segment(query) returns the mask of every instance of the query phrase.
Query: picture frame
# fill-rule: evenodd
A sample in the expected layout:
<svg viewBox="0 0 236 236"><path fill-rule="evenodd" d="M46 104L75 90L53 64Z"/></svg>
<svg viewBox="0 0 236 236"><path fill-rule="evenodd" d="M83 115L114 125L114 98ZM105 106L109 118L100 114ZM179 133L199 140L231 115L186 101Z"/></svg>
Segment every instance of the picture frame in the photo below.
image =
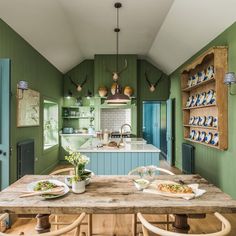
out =
<svg viewBox="0 0 236 236"><path fill-rule="evenodd" d="M24 91L21 98L18 97L17 100L17 127L21 127L38 126L40 125L40 94L39 92L34 90L29 89Z"/></svg>

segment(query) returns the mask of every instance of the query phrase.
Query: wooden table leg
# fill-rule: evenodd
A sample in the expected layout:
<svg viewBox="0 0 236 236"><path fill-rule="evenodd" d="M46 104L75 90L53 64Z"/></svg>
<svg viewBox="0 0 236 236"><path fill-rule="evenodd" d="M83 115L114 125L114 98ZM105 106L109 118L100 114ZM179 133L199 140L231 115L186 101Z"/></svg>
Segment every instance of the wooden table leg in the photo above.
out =
<svg viewBox="0 0 236 236"><path fill-rule="evenodd" d="M133 227L132 231L132 235L135 236L136 236L137 232L137 214L136 213L132 215L132 227Z"/></svg>
<svg viewBox="0 0 236 236"><path fill-rule="evenodd" d="M188 224L188 216L185 214L176 214L175 216L175 220L173 224L174 232L183 233L188 233L189 229L190 231L190 226Z"/></svg>
<svg viewBox="0 0 236 236"><path fill-rule="evenodd" d="M92 236L92 229L93 225L92 224L92 214L88 214L88 236Z"/></svg>
<svg viewBox="0 0 236 236"><path fill-rule="evenodd" d="M51 225L49 221L49 214L39 214L36 216L37 222L35 229L39 234L47 232L50 232Z"/></svg>

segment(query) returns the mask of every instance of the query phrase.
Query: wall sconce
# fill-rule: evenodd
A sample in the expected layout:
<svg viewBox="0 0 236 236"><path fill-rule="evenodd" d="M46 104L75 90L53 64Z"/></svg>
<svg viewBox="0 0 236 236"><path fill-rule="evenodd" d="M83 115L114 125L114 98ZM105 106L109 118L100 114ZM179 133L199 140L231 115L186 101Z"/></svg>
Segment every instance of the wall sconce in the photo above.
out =
<svg viewBox="0 0 236 236"><path fill-rule="evenodd" d="M224 84L225 84L229 87L230 91L230 95L236 95L235 93L232 93L231 89L231 85L236 83L236 79L235 74L234 72L229 72L225 74L224 79Z"/></svg>
<svg viewBox="0 0 236 236"><path fill-rule="evenodd" d="M19 99L23 99L23 95L25 90L28 90L28 82L21 80L23 81L19 81L17 85L17 96L15 96Z"/></svg>
<svg viewBox="0 0 236 236"><path fill-rule="evenodd" d="M68 91L65 96L65 98L70 99L72 96L73 95L71 90L68 90Z"/></svg>

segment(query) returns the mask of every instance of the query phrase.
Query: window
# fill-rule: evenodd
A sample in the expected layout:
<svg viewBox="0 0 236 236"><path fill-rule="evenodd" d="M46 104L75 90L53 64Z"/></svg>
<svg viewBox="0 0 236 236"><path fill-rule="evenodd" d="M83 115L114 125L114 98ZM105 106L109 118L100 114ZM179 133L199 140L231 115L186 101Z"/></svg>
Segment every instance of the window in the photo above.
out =
<svg viewBox="0 0 236 236"><path fill-rule="evenodd" d="M43 129L44 139L44 150L45 150L54 146L58 144L58 104L52 101L46 100L44 100L44 121L43 125L44 131Z"/></svg>

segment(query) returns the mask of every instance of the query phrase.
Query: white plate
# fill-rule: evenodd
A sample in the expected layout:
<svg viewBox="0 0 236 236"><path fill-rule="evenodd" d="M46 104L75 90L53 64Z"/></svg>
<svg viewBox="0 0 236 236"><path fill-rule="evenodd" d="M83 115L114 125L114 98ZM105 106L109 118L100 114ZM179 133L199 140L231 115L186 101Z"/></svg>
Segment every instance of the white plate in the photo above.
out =
<svg viewBox="0 0 236 236"><path fill-rule="evenodd" d="M199 141L204 142L205 141L206 133L207 132L202 131L199 138Z"/></svg>
<svg viewBox="0 0 236 236"><path fill-rule="evenodd" d="M193 124L196 125L198 125L200 117L195 117Z"/></svg>
<svg viewBox="0 0 236 236"><path fill-rule="evenodd" d="M190 133L190 134L189 138L192 139L193 139L195 134L195 130L192 130Z"/></svg>
<svg viewBox="0 0 236 236"><path fill-rule="evenodd" d="M49 179L47 180L42 180L34 182L31 183L27 185L27 191L32 192L33 192L35 187L37 184L37 183L41 182L48 181L58 186L63 186L64 188L64 193L60 195L46 195L42 196L43 198L48 199L52 199L57 198L63 196L69 192L70 190L68 186L64 183L60 181L53 179Z"/></svg>
<svg viewBox="0 0 236 236"><path fill-rule="evenodd" d="M212 133L210 132L206 135L205 142L206 143L208 144L211 143L212 139Z"/></svg>
<svg viewBox="0 0 236 236"><path fill-rule="evenodd" d="M204 81L205 77L205 71L200 71L202 72L198 72L198 83L200 83Z"/></svg>
<svg viewBox="0 0 236 236"><path fill-rule="evenodd" d="M198 94L194 96L191 106L196 106L198 99L199 95Z"/></svg>
<svg viewBox="0 0 236 236"><path fill-rule="evenodd" d="M213 122L212 126L214 127L218 127L218 118L216 117L213 118Z"/></svg>
<svg viewBox="0 0 236 236"><path fill-rule="evenodd" d="M193 115L191 118L190 116L189 124L192 125L194 121L195 117Z"/></svg>
<svg viewBox="0 0 236 236"><path fill-rule="evenodd" d="M190 107L192 103L193 99L193 96L190 96L187 101L186 106L186 107Z"/></svg>
<svg viewBox="0 0 236 236"><path fill-rule="evenodd" d="M199 126L203 126L206 120L206 116L201 116L203 117L200 117L199 121L198 125L199 123Z"/></svg>
<svg viewBox="0 0 236 236"><path fill-rule="evenodd" d="M211 104L215 104L216 102L216 91L214 91L213 94L212 98L210 102Z"/></svg>
<svg viewBox="0 0 236 236"><path fill-rule="evenodd" d="M218 133L215 133L213 138L211 142L211 144L215 145L216 147L218 145L219 139Z"/></svg>
<svg viewBox="0 0 236 236"><path fill-rule="evenodd" d="M196 141L198 141L199 140L200 132L201 131L196 131L193 139Z"/></svg>
<svg viewBox="0 0 236 236"><path fill-rule="evenodd" d="M189 86L187 87L191 87L192 85L192 77L189 77L187 85Z"/></svg>
<svg viewBox="0 0 236 236"><path fill-rule="evenodd" d="M208 67L206 71L206 73L207 79L212 79L210 78L214 77L214 65L213 67L212 65Z"/></svg>
<svg viewBox="0 0 236 236"><path fill-rule="evenodd" d="M198 106L199 105L200 106L204 104L206 100L205 101L206 97L206 93L204 91L201 95L200 93L199 100Z"/></svg>
<svg viewBox="0 0 236 236"><path fill-rule="evenodd" d="M205 122L205 126L210 127L212 125L213 117L212 116L208 116Z"/></svg>
<svg viewBox="0 0 236 236"><path fill-rule="evenodd" d="M198 81L198 75L196 73L193 77L192 75L192 86L196 85Z"/></svg>
<svg viewBox="0 0 236 236"><path fill-rule="evenodd" d="M206 96L206 104L211 104L212 98L213 100L214 90L209 90Z"/></svg>

